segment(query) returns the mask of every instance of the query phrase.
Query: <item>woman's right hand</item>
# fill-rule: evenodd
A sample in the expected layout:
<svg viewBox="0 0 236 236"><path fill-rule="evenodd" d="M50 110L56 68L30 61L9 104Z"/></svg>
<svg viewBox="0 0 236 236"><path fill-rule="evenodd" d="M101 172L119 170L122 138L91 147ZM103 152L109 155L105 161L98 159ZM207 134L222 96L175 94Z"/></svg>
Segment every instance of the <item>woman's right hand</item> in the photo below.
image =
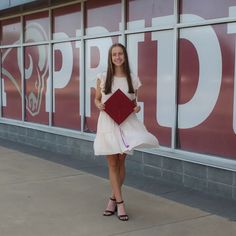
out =
<svg viewBox="0 0 236 236"><path fill-rule="evenodd" d="M101 111L105 109L105 103L104 105L101 101L102 96L101 89L100 85L101 83L100 79L97 79L96 91L95 95L95 99L94 101L97 108Z"/></svg>
<svg viewBox="0 0 236 236"><path fill-rule="evenodd" d="M104 104L100 102L97 104L97 108L101 111L105 109L105 104Z"/></svg>

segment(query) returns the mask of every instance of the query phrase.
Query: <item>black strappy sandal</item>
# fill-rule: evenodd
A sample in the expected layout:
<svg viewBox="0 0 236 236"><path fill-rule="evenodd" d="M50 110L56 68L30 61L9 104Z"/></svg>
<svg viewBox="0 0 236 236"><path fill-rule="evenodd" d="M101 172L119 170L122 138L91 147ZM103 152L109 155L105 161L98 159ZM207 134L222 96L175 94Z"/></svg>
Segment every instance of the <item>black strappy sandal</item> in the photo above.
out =
<svg viewBox="0 0 236 236"><path fill-rule="evenodd" d="M119 215L117 214L118 219L122 221L128 221L129 219L128 215L127 214L121 215ZM117 205L122 204L124 204L124 201L119 201L121 202L116 202ZM117 207L118 209L118 206Z"/></svg>
<svg viewBox="0 0 236 236"><path fill-rule="evenodd" d="M117 207L116 205L114 211L109 210L105 210L103 214L103 216L110 216L115 215L113 214L117 211ZM114 201L112 202L116 202L116 199L110 198L109 200Z"/></svg>

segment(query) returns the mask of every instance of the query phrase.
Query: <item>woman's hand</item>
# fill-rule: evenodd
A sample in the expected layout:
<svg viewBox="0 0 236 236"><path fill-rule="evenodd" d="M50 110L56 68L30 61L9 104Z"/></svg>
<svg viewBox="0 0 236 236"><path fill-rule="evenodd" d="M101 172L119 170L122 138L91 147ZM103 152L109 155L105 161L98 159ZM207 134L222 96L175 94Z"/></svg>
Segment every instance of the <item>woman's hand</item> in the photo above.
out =
<svg viewBox="0 0 236 236"><path fill-rule="evenodd" d="M97 103L97 108L101 111L105 109L105 104L104 104L100 102Z"/></svg>
<svg viewBox="0 0 236 236"><path fill-rule="evenodd" d="M138 105L134 107L134 112L137 113L141 110L141 107Z"/></svg>
<svg viewBox="0 0 236 236"><path fill-rule="evenodd" d="M101 111L105 109L105 103L104 105L101 101L102 96L101 89L100 85L101 83L100 79L97 79L97 83L96 88L95 98L94 103L95 101L95 106Z"/></svg>

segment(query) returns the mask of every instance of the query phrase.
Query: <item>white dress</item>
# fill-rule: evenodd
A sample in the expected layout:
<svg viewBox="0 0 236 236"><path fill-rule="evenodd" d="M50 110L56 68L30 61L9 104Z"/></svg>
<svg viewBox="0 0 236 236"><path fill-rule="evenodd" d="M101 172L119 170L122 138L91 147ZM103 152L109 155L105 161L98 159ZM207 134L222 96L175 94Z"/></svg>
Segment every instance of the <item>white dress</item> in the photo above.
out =
<svg viewBox="0 0 236 236"><path fill-rule="evenodd" d="M97 126L97 132L94 143L94 151L95 155L110 155L114 154L123 153L132 154L133 149L137 147L144 148L154 148L159 147L159 143L155 136L148 132L146 128L142 122L138 119L135 113L133 113L122 123L118 126L113 119L104 111L100 111ZM128 97L132 100L136 99L135 98L135 94L128 93L128 85L125 77L114 77L112 88L112 93L106 95L103 91L105 85L106 73L100 73L97 77L101 82L100 86L102 93L102 97L101 102L104 103L118 88ZM137 90L141 85L140 81L138 77L131 76L134 90Z"/></svg>

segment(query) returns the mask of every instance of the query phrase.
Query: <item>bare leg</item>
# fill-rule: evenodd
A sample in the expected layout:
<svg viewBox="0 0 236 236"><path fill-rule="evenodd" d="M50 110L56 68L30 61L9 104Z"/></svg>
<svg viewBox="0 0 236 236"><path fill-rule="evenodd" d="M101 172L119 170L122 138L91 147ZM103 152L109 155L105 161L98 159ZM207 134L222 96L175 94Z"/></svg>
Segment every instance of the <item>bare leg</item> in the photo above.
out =
<svg viewBox="0 0 236 236"><path fill-rule="evenodd" d="M120 188L122 188L122 185L125 179L125 162L126 154L119 154L119 169L120 185L121 183ZM120 201L122 202L116 201L120 203L118 204L117 205L117 210L119 219L124 221L128 220L128 217L126 213L124 203L122 203L123 201L124 200Z"/></svg>
<svg viewBox="0 0 236 236"><path fill-rule="evenodd" d="M121 197L120 181L119 174L119 163L118 154L114 155L107 156L107 157L109 172L109 177L112 190L112 193L110 199L109 199L107 207L103 215L108 216L113 215L115 211L116 207L116 195L119 196L120 199Z"/></svg>
<svg viewBox="0 0 236 236"><path fill-rule="evenodd" d="M117 154L118 160L119 177L120 183L120 188L122 188L123 183L125 179L125 162L126 154ZM115 199L115 195L112 190L111 198L114 199Z"/></svg>
<svg viewBox="0 0 236 236"><path fill-rule="evenodd" d="M125 179L125 162L126 154L119 154L119 173L121 186L121 188Z"/></svg>
<svg viewBox="0 0 236 236"><path fill-rule="evenodd" d="M116 202L119 203L117 206L118 211L118 215L121 220L128 220L128 217L125 212L125 209L123 201L121 188L125 178L125 160L126 154L117 154L115 155L111 155L107 157L109 170L109 175L112 191L112 198L116 199ZM114 208L114 203L112 206L112 201L110 200L108 204L107 210L112 208L109 208L113 206L113 210Z"/></svg>
<svg viewBox="0 0 236 236"><path fill-rule="evenodd" d="M109 177L112 190L112 195L115 197L116 201L121 201L122 199L121 188L120 171L120 167L119 154L115 154L117 155L110 155L107 157L108 163L109 173Z"/></svg>

